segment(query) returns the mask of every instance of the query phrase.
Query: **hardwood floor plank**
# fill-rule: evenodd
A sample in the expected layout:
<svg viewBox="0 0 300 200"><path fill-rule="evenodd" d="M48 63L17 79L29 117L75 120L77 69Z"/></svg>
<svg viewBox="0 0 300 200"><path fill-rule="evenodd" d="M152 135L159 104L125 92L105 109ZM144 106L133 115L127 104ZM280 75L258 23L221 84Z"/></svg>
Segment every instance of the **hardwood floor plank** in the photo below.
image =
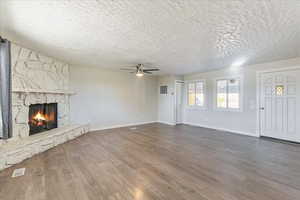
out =
<svg viewBox="0 0 300 200"><path fill-rule="evenodd" d="M0 172L0 199L7 200L102 200L161 200L258 200L295 200L300 198L300 146L273 142L267 140L244 136L203 128L181 125L175 127L156 123L148 125L138 126L135 131L128 128L121 128L94 132L80 137L42 153L15 166ZM13 169L26 167L26 173L23 177L10 178Z"/></svg>

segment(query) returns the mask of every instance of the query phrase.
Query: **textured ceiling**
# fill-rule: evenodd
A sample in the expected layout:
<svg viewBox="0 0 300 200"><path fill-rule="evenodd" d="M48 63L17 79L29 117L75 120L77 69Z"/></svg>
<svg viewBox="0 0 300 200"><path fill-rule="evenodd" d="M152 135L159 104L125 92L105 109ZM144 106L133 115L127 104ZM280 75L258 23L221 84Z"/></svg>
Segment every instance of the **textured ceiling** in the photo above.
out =
<svg viewBox="0 0 300 200"><path fill-rule="evenodd" d="M111 68L117 68L136 63L149 63L160 67L164 73L185 74L185 73L205 71L236 65L259 63L300 56L300 0L295 0L142 0L0 0L0 34L18 43L73 64Z"/></svg>

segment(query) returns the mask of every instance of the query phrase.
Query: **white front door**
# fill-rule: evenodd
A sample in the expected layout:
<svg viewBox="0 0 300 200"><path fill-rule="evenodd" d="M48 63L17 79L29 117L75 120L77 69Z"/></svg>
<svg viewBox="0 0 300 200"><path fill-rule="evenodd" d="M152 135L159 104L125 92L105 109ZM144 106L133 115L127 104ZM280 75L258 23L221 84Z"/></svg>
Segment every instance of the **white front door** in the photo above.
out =
<svg viewBox="0 0 300 200"><path fill-rule="evenodd" d="M183 84L184 86L183 82L176 82L176 95L175 99L176 97L175 103L176 101L175 108L175 112L176 124L181 124L182 122L182 98Z"/></svg>
<svg viewBox="0 0 300 200"><path fill-rule="evenodd" d="M267 73L262 74L261 79L261 98L260 102L261 130L261 135L264 136L280 139L292 141L296 142L300 142L300 74L300 70L296 70L292 71L288 71Z"/></svg>

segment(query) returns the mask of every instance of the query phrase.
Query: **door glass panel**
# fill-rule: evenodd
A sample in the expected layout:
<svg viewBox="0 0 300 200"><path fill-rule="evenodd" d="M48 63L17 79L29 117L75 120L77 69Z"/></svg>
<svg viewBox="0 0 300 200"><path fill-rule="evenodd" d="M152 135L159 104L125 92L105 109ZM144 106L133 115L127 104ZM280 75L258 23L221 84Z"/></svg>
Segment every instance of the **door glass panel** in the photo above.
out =
<svg viewBox="0 0 300 200"><path fill-rule="evenodd" d="M283 96L284 88L284 86L282 85L277 85L275 88L276 96Z"/></svg>

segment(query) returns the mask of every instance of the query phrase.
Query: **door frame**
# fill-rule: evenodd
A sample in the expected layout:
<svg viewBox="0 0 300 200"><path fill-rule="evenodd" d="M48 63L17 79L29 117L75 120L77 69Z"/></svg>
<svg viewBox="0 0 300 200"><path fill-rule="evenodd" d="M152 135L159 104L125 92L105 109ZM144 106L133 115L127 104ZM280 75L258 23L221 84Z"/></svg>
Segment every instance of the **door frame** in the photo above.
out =
<svg viewBox="0 0 300 200"><path fill-rule="evenodd" d="M182 85L183 87L182 94L181 94L182 96L180 97L183 97L184 87L185 81L181 80L175 80L174 83L174 117L173 115L174 121L173 119L175 126L176 124L180 124L181 123L177 123L177 97L176 84L181 83L179 84L184 84ZM183 123L182 121L181 124Z"/></svg>
<svg viewBox="0 0 300 200"><path fill-rule="evenodd" d="M263 136L261 134L262 129L261 124L261 114L260 110L261 100L261 91L262 87L261 78L262 74L266 73L277 72L283 72L296 70L300 70L300 66L293 66L289 67L282 67L274 69L262 70L257 71L256 74L256 135L259 137Z"/></svg>

